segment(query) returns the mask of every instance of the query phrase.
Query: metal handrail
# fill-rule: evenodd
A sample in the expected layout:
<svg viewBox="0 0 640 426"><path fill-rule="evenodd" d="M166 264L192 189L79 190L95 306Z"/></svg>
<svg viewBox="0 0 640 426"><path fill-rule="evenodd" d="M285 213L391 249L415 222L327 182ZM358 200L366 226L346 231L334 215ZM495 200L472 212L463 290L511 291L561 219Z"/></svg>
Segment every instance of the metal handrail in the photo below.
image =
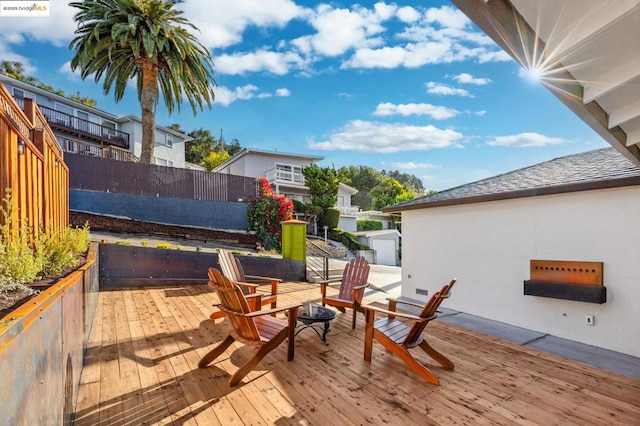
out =
<svg viewBox="0 0 640 426"><path fill-rule="evenodd" d="M331 254L322 247L317 244L311 239L307 238L307 268L316 274L322 279L325 280L329 279L329 259L332 258Z"/></svg>

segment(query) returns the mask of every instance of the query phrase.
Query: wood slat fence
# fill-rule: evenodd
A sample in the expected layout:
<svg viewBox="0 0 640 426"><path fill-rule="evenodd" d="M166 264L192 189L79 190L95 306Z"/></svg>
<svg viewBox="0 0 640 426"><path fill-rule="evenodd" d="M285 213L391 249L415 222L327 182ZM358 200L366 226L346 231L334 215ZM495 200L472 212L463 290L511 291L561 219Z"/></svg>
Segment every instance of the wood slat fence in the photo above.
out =
<svg viewBox="0 0 640 426"><path fill-rule="evenodd" d="M35 103L30 99L24 99L24 111L20 108L4 86L0 83L0 193L3 198L11 194L11 224L19 224L26 220L37 234L42 228L48 232L55 232L68 226L69 196L69 170L64 162L63 153L52 131Z"/></svg>

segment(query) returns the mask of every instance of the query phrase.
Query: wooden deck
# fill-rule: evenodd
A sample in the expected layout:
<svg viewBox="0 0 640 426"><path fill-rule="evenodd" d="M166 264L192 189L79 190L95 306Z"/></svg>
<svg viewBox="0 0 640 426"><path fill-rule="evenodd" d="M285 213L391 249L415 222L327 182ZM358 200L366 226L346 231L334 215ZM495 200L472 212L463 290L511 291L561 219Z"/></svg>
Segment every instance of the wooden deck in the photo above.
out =
<svg viewBox="0 0 640 426"><path fill-rule="evenodd" d="M231 424L322 425L375 424L406 425L454 424L625 425L640 425L640 381L464 329L436 320L427 327L429 342L456 363L454 372L439 368L426 355L416 352L418 359L432 366L441 383L439 387L427 384L408 369L401 360L385 351L375 341L372 364L363 360L364 318L359 314L357 330L351 331L350 315L338 314L328 338L330 346L323 346L314 331L304 330L296 337L296 356L293 362L286 362L286 343L275 349L237 387L228 388L227 381L240 363L251 355L253 349L234 344L225 355L205 369L197 369L199 359L226 335L228 325L222 320L208 320L216 295L205 286L122 289L101 292L82 377L76 412L76 425L149 425L153 424L226 425ZM278 302L319 300L320 292L318 286L302 283L282 283Z"/></svg>

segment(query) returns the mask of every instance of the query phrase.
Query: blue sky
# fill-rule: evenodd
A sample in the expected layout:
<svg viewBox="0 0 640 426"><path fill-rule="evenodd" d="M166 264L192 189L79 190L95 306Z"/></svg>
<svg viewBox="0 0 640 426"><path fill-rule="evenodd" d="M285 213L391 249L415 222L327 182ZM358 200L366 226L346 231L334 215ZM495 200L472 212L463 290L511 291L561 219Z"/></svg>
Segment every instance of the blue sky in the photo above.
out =
<svg viewBox="0 0 640 426"><path fill-rule="evenodd" d="M379 170L398 170L421 177L427 189L441 190L572 153L608 146L601 138L538 83L526 77L517 65L448 1L352 2L320 2L280 0L191 0L181 4L187 18L199 28L198 40L211 51L215 64L216 102L195 117L187 103L180 112L169 116L161 103L158 108L157 124L178 123L187 131L205 127L218 136L222 128L226 141L236 137L244 147L323 156L322 166L366 165ZM50 17L30 18L0 17L0 59L22 61L29 74L70 94L77 91L98 101L98 108L118 115L141 114L134 87L116 104L111 93L105 96L100 85L91 80L83 81L68 68L73 53L67 48L76 26L72 17L76 11L60 0L50 0Z"/></svg>

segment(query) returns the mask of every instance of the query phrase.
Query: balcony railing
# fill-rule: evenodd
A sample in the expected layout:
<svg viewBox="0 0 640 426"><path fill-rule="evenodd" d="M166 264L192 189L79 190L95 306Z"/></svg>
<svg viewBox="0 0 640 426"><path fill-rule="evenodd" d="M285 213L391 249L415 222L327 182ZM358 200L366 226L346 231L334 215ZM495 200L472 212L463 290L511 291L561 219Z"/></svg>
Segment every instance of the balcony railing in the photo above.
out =
<svg viewBox="0 0 640 426"><path fill-rule="evenodd" d="M339 210L341 214L341 215L350 216L356 216L359 211L359 207L357 206L336 206L335 209Z"/></svg>
<svg viewBox="0 0 640 426"><path fill-rule="evenodd" d="M305 186L303 173L298 172L294 172L282 170L283 169L274 168L267 171L265 176L268 181L272 184L290 184L298 186Z"/></svg>
<svg viewBox="0 0 640 426"><path fill-rule="evenodd" d="M139 160L135 155L128 150L114 146L106 146L100 147L93 144L62 137L58 137L58 141L61 146L63 151L76 154L87 155L96 157L107 158L121 161L138 162Z"/></svg>
<svg viewBox="0 0 640 426"><path fill-rule="evenodd" d="M43 114L52 128L70 133L77 134L79 138L84 137L102 143L109 145L115 145L124 148L129 149L129 134L124 132L95 123L42 105L38 105Z"/></svg>

